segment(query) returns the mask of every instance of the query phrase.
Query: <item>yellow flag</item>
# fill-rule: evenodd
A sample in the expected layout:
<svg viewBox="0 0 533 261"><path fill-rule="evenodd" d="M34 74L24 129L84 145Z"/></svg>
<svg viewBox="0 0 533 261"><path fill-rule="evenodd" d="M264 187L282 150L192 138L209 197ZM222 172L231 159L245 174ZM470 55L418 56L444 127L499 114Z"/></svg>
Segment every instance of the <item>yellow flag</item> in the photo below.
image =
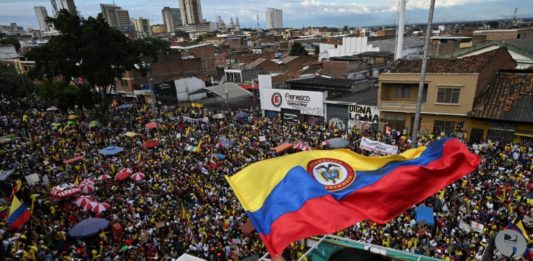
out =
<svg viewBox="0 0 533 261"><path fill-rule="evenodd" d="M185 207L184 206L182 201L181 203L181 218L187 222L188 224L189 222L189 216L186 211Z"/></svg>
<svg viewBox="0 0 533 261"><path fill-rule="evenodd" d="M74 186L78 186L80 181L79 180L79 175L77 175L73 183Z"/></svg>
<svg viewBox="0 0 533 261"><path fill-rule="evenodd" d="M19 178L16 182L16 187L15 185L16 190L15 192L21 191L22 187L22 182Z"/></svg>
<svg viewBox="0 0 533 261"><path fill-rule="evenodd" d="M201 147L203 140L200 140L200 141L196 147L195 146L194 152L200 152L201 151Z"/></svg>
<svg viewBox="0 0 533 261"><path fill-rule="evenodd" d="M35 204L36 198L40 195L38 194L32 194L31 197L32 200L31 209L30 211L33 212L34 206L34 202Z"/></svg>
<svg viewBox="0 0 533 261"><path fill-rule="evenodd" d="M191 130L191 126L187 127L185 134L185 136L189 136L189 134Z"/></svg>
<svg viewBox="0 0 533 261"><path fill-rule="evenodd" d="M140 162L141 160L141 151L139 151L137 161Z"/></svg>

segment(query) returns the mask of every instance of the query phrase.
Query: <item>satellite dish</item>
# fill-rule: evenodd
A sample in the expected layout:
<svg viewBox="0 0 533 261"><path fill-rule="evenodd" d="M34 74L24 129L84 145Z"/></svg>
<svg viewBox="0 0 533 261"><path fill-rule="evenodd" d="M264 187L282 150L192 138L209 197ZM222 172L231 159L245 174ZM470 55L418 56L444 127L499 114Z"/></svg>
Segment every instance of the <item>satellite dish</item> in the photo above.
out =
<svg viewBox="0 0 533 261"><path fill-rule="evenodd" d="M495 240L495 244L497 249L504 255L508 257L521 257L525 252L527 248L527 244L526 240L522 234L515 230L505 229L497 233Z"/></svg>

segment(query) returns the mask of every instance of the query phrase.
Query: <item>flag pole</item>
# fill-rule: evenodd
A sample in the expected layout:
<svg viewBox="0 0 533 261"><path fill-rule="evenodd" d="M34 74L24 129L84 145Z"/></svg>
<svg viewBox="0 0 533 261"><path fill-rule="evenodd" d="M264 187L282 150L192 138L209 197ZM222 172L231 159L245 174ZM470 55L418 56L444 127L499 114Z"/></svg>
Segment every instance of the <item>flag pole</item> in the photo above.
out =
<svg viewBox="0 0 533 261"><path fill-rule="evenodd" d="M433 16L434 12L435 0L431 0L429 13L428 20L425 37L424 50L421 71L420 76L420 80L418 90L416 111L414 121L412 133L412 142L411 147L415 148L417 147L420 122L422 101L423 90L425 83L426 70L429 50L429 44L432 28L432 24Z"/></svg>

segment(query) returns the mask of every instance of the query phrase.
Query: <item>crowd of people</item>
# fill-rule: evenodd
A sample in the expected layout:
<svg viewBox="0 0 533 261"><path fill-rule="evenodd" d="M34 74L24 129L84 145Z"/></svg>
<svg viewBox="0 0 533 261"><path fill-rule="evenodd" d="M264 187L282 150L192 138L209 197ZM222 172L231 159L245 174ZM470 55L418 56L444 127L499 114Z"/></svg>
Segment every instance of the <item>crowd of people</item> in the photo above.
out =
<svg viewBox="0 0 533 261"><path fill-rule="evenodd" d="M247 217L223 176L232 175L251 163L278 155L271 149L282 143L302 142L319 149L323 141L335 137L343 137L349 141L351 150L368 155L373 154L359 149L359 140L364 137L396 144L404 152L411 141L407 135L394 130L385 132L368 130L336 130L323 125L283 122L278 118L262 118L259 109L252 108L235 111L214 111L201 108L176 108L151 112L149 106L135 101L119 102L109 108L75 109L70 112L48 109L50 105L37 100L17 101L4 99L1 104L0 136L13 135L0 145L0 171L12 171L11 176L0 182L2 202L0 206L9 208L9 200L19 179L23 185L14 194L31 209L32 217L19 231L6 231L7 219L0 220L0 234L2 238L0 257L27 260L133 260L151 259L172 260L185 253L209 260L238 260L253 255L261 256L266 250L255 232L245 232ZM434 208L436 219L434 227L416 222L414 207L385 225L364 221L342 231L338 235L369 243L448 260L480 260L484 250L498 231L517 219L532 220L527 198L533 186L531 180L533 147L524 144L489 141L470 145L470 149L483 157L478 170L453 184L421 204ZM52 187L68 183L76 184L83 179L94 179L96 188L89 195L99 202L109 203L110 209L96 213L75 205L72 198L55 199L48 195ZM90 217L101 217L110 220L112 226L89 238L72 238L67 234L73 225ZM113 176L124 167L145 174L145 179L137 182L130 179L122 181L97 179L104 175ZM288 249L289 259L300 256L306 249L297 243ZM109 146L123 147L123 151L115 155L101 155L98 150ZM420 137L419 144L424 145L446 134ZM24 177L36 173L40 178L38 184L29 184ZM143 142L156 139L161 143L153 148L145 148ZM484 225L481 231L469 227L472 221ZM156 122L157 128L145 128L149 122ZM75 156L81 160L64 163ZM246 112L245 117L237 117L238 112Z"/></svg>

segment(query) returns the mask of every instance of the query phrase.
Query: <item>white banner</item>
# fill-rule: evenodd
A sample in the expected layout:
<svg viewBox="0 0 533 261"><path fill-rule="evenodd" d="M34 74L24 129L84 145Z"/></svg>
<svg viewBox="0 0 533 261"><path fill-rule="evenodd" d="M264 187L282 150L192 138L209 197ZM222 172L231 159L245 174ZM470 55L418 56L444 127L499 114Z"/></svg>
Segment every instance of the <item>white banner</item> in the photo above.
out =
<svg viewBox="0 0 533 261"><path fill-rule="evenodd" d="M27 182L30 185L28 186L32 186L39 183L40 181L40 179L38 175L36 174L33 174L25 176L25 178Z"/></svg>
<svg viewBox="0 0 533 261"><path fill-rule="evenodd" d="M260 89L260 93L261 109L264 110L275 111L279 112L283 109L299 110L301 114L324 117L324 95L322 92L300 91L280 89Z"/></svg>
<svg viewBox="0 0 533 261"><path fill-rule="evenodd" d="M369 139L364 137L362 137L360 144L360 148L365 150L370 151L377 153L390 155L397 154L398 152L398 147Z"/></svg>
<svg viewBox="0 0 533 261"><path fill-rule="evenodd" d="M479 234L483 233L484 225L480 223L478 223L474 221L472 221L471 224L471 229L476 232L481 233Z"/></svg>
<svg viewBox="0 0 533 261"><path fill-rule="evenodd" d="M358 105L349 105L348 108L349 119L348 122L348 127L351 128L355 127L358 129L367 129L372 126L373 122L375 124L379 123L379 111L377 106Z"/></svg>
<svg viewBox="0 0 533 261"><path fill-rule="evenodd" d="M471 226L465 222L464 221L460 221L459 227L464 231L466 232L470 232L471 228Z"/></svg>

